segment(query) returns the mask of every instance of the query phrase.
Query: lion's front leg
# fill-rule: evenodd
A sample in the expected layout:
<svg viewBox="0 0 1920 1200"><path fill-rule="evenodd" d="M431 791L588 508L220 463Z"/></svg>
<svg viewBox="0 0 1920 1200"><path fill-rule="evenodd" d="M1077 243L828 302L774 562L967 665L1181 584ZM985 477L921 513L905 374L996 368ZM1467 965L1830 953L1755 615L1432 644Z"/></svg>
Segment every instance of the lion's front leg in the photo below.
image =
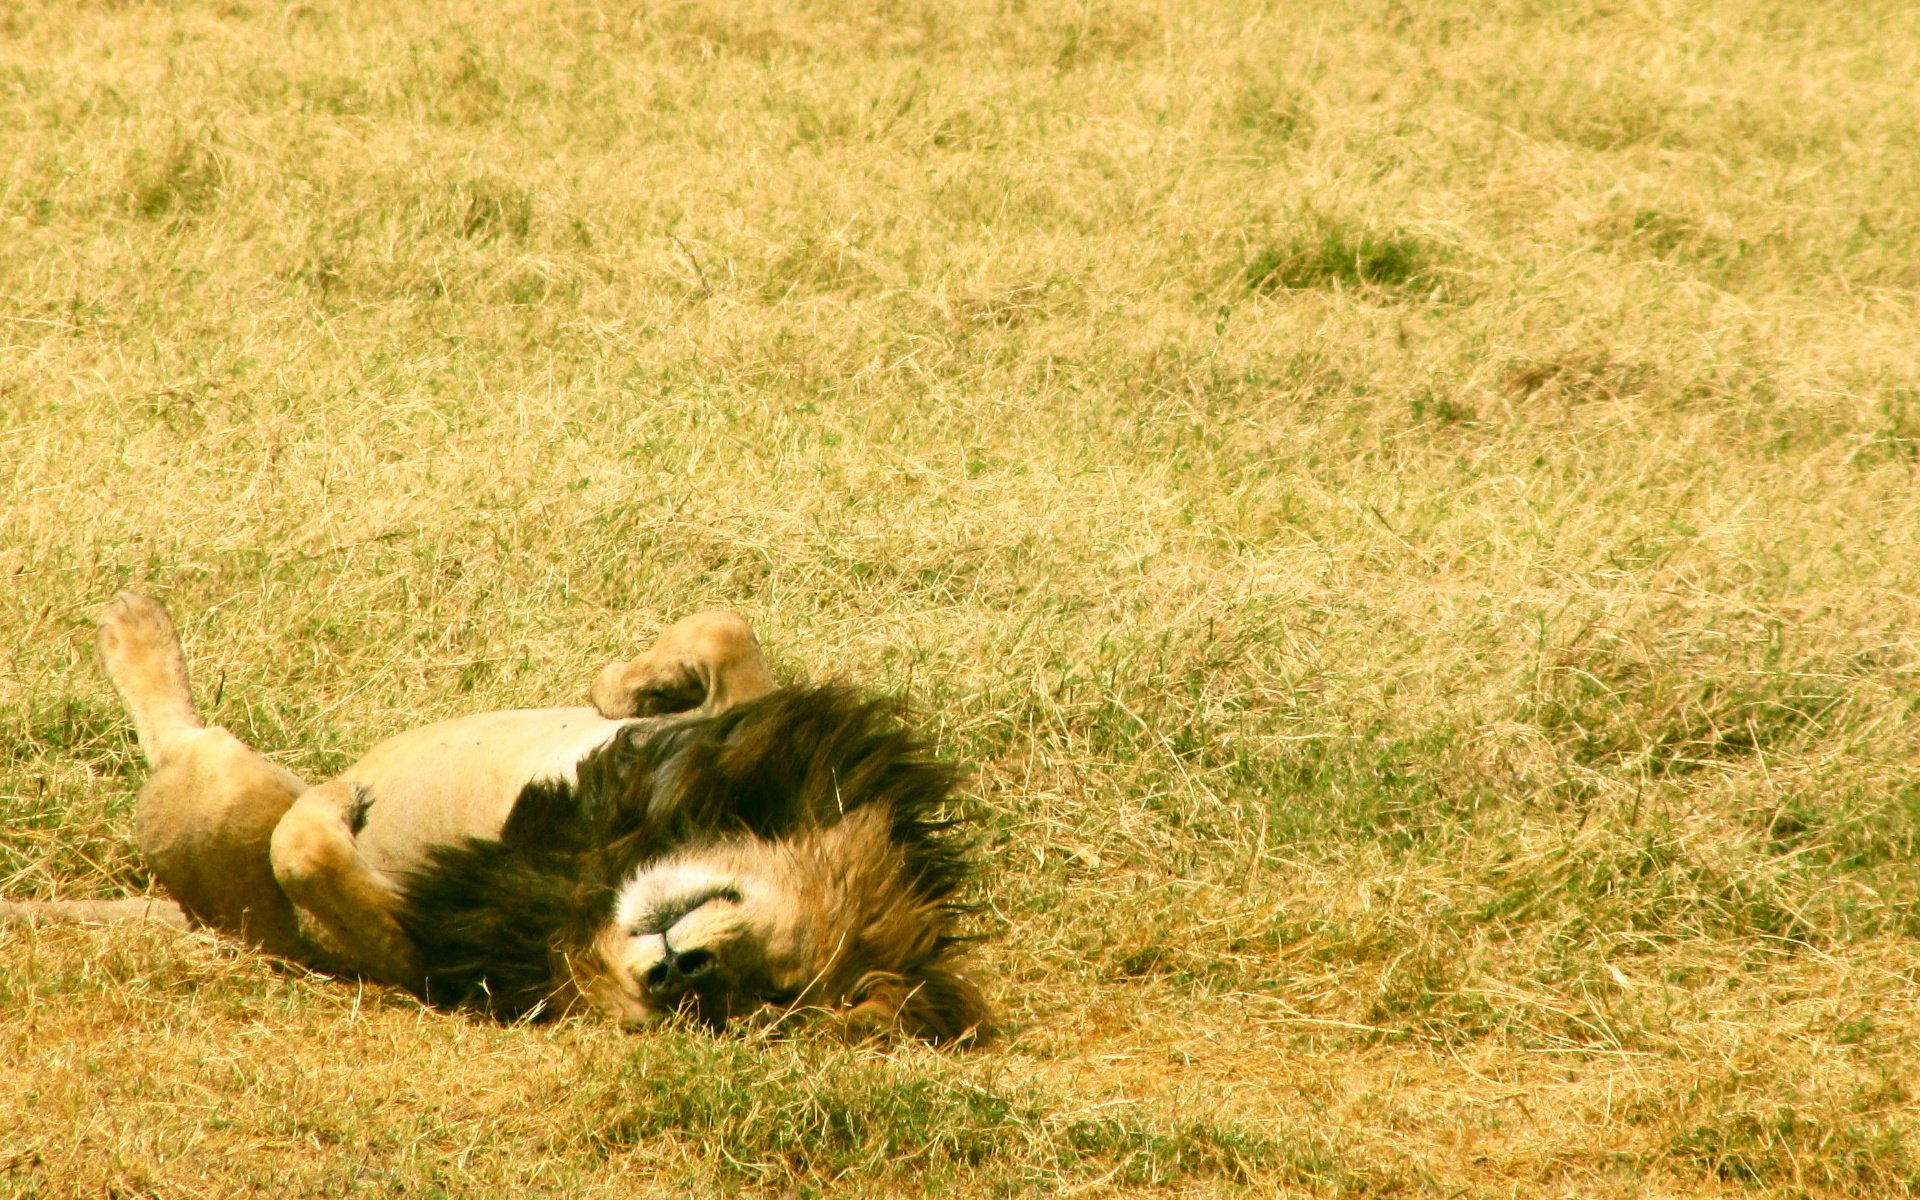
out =
<svg viewBox="0 0 1920 1200"><path fill-rule="evenodd" d="M732 612L707 612L686 617L665 629L651 649L629 662L611 664L602 670L590 690L591 702L603 716L616 719L697 710L710 716L774 690L777 685L749 622Z"/></svg>
<svg viewBox="0 0 1920 1200"><path fill-rule="evenodd" d="M289 808L272 833L270 853L274 876L300 916L303 933L321 950L323 959L338 958L347 969L377 979L419 990L422 980L416 947L397 920L400 897L394 888L362 858L354 842L355 826L366 805L360 787L338 780L305 791Z"/></svg>

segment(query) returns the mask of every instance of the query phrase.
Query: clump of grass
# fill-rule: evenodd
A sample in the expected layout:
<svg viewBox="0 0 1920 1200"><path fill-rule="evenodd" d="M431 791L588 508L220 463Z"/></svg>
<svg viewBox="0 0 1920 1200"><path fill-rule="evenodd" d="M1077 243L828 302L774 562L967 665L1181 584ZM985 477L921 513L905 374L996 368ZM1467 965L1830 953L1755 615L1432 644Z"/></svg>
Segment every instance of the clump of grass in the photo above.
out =
<svg viewBox="0 0 1920 1200"><path fill-rule="evenodd" d="M1247 286L1258 292L1323 288L1362 288L1395 295L1420 295L1442 290L1446 282L1443 268L1448 252L1433 240L1390 228L1383 229L1349 218L1309 210L1286 225L1248 260L1242 271Z"/></svg>
<svg viewBox="0 0 1920 1200"><path fill-rule="evenodd" d="M1705 852L1666 822L1650 822L1647 827L1618 835L1604 835L1528 856L1489 873L1499 883L1498 893L1479 910L1482 920L1513 923L1519 916L1558 928L1563 935L1582 938L1632 933L1671 942L1696 936L1751 937L1823 942L1844 933L1843 923L1824 920L1833 914L1811 902L1823 881L1789 861L1763 869L1731 865L1717 847ZM1858 932L1872 937L1872 926Z"/></svg>
<svg viewBox="0 0 1920 1200"><path fill-rule="evenodd" d="M1558 400L1568 404L1619 400L1644 394L1658 382L1650 366L1619 355L1601 346L1576 346L1514 360L1503 381L1506 388L1521 399Z"/></svg>
<svg viewBox="0 0 1920 1200"><path fill-rule="evenodd" d="M1865 1114L1848 1114L1835 1121L1784 1103L1714 1115L1714 1119L1687 1127L1670 1141L1667 1152L1673 1160L1696 1168L1718 1180L1744 1188L1832 1189L1861 1195L1909 1195L1920 1189L1920 1164L1912 1153L1908 1132L1896 1124Z"/></svg>
<svg viewBox="0 0 1920 1200"><path fill-rule="evenodd" d="M442 119L463 125L481 125L496 119L508 110L515 97L499 66L476 46L469 44L457 51L450 63L427 60L418 65L409 87L431 112Z"/></svg>
<svg viewBox="0 0 1920 1200"><path fill-rule="evenodd" d="M1059 71L1067 71L1106 59L1124 57L1139 53L1151 46L1160 30L1160 23L1156 15L1129 5L1090 0L1090 2L1066 13L1049 30L1055 39L1053 64Z"/></svg>
<svg viewBox="0 0 1920 1200"><path fill-rule="evenodd" d="M1232 98L1226 109L1229 120L1268 148L1302 143L1310 139L1314 128L1312 109L1307 94L1298 88L1272 80L1263 80L1246 84Z"/></svg>
<svg viewBox="0 0 1920 1200"><path fill-rule="evenodd" d="M465 237L483 241L501 237L525 238L532 230L535 212L535 199L532 189L496 176L482 176L456 185L453 190L459 231Z"/></svg>
<svg viewBox="0 0 1920 1200"><path fill-rule="evenodd" d="M123 826L128 791L139 779L123 715L106 705L71 695L32 700L22 709L0 712L0 773L19 780L22 786L0 791L0 827L10 835L0 842L0 880L8 881L4 894L14 898L37 898L57 893L111 892L144 884L145 872ZM34 764L58 759L84 771L92 787L30 773Z"/></svg>
<svg viewBox="0 0 1920 1200"><path fill-rule="evenodd" d="M1612 152L1646 144L1665 145L1684 135L1685 122L1676 118L1677 105L1672 98L1658 94L1645 87L1615 85L1602 88L1586 87L1564 81L1541 98L1541 103L1529 109L1525 127L1589 150Z"/></svg>
<svg viewBox="0 0 1920 1200"><path fill-rule="evenodd" d="M915 1057L900 1061L824 1046L714 1040L693 1034L658 1041L603 1077L578 1105L591 1123L593 1143L606 1152L684 1137L706 1147L723 1173L753 1186L829 1186L848 1175L909 1180L923 1189L971 1172L1023 1187L1066 1180L1106 1179L1138 1188L1282 1178L1294 1183L1339 1181L1347 1177L1328 1147L1310 1139L1296 1142L1230 1122L1144 1111L1088 1118L1059 1112L1057 1099L1026 1083L957 1077Z"/></svg>
<svg viewBox="0 0 1920 1200"><path fill-rule="evenodd" d="M1630 630L1589 630L1582 644L1562 647L1550 654L1539 676L1545 686L1522 704L1525 717L1557 740L1578 763L1604 763L1661 776L1700 770L1715 763L1783 749L1841 719L1851 699L1846 672L1793 663L1788 657L1786 631L1776 628L1741 636L1718 629L1691 636L1669 629L1650 638Z"/></svg>
<svg viewBox="0 0 1920 1200"><path fill-rule="evenodd" d="M1212 1183L1252 1184L1264 1179L1292 1186L1315 1186L1334 1191L1367 1190L1363 1180L1345 1168L1333 1147L1311 1140L1294 1141L1233 1124L1191 1117L1155 1122L1110 1117L1072 1119L1059 1127L1055 1140L1057 1172L1072 1178L1096 1178L1126 1187L1164 1187Z"/></svg>
<svg viewBox="0 0 1920 1200"><path fill-rule="evenodd" d="M1464 426L1476 424L1479 419L1475 408L1455 398L1426 391L1410 400L1410 416L1415 423L1429 423L1440 426Z"/></svg>
<svg viewBox="0 0 1920 1200"><path fill-rule="evenodd" d="M210 135L178 138L170 150L157 157L141 156L128 180L128 206L135 215L150 219L187 219L212 207L219 199L227 181L226 164Z"/></svg>
<svg viewBox="0 0 1920 1200"><path fill-rule="evenodd" d="M936 1176L1018 1154L1024 1129L1039 1113L1032 1098L848 1056L808 1066L761 1045L688 1041L672 1044L673 1053L636 1055L599 1100L611 1110L595 1116L596 1136L607 1147L644 1145L660 1137L687 1137L712 1148L720 1160L744 1179L763 1184L838 1178L857 1168L886 1164L886 1170Z"/></svg>
<svg viewBox="0 0 1920 1200"><path fill-rule="evenodd" d="M1885 462L1920 463L1920 387L1887 387L1875 403L1871 426L1855 455L1855 461L1865 466Z"/></svg>
<svg viewBox="0 0 1920 1200"><path fill-rule="evenodd" d="M1486 1035L1496 1029L1496 1015L1488 999L1469 990L1466 965L1459 956L1458 947L1436 941L1419 945L1393 959L1379 978L1377 994L1362 1014L1362 1022L1440 1044L1452 1044Z"/></svg>

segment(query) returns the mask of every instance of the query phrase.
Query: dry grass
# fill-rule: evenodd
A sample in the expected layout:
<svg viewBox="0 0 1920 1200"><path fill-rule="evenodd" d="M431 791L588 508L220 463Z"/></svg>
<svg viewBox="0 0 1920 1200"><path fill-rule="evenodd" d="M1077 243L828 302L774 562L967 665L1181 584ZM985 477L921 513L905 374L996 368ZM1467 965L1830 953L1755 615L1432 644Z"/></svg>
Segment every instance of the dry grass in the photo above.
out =
<svg viewBox="0 0 1920 1200"><path fill-rule="evenodd" d="M90 614L119 587L140 585L175 605L210 715L312 776L413 722L477 709L574 700L596 666L697 604L749 613L785 674L907 691L975 776L1008 1041L974 1056L475 1024L176 935L0 930L0 1191L25 1195L1015 1194L1884 1195L1920 1192L1920 784L1915 783L1920 613L1920 165L1920 24L1910 6L1818 3L1178 4L1162 0L502 4L18 3L0 19L0 893L102 896L144 887L126 816L140 764L88 649Z"/></svg>

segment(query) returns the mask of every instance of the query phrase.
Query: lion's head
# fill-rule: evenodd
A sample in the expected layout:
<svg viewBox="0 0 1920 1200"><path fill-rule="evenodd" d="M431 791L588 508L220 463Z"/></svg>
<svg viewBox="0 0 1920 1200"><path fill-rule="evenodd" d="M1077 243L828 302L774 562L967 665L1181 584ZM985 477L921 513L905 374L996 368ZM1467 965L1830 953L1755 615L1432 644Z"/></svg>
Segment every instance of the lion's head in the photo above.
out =
<svg viewBox="0 0 1920 1200"><path fill-rule="evenodd" d="M969 865L945 815L957 775L901 726L893 706L835 688L782 690L713 718L675 719L636 725L580 763L577 783L538 783L524 790L499 838L442 848L407 887L401 920L421 947L431 1001L475 1005L509 1019L553 1010L579 998L636 1025L679 1012L716 1027L736 1017L825 1011L860 1032L896 1027L938 1042L977 1034L987 1025L986 1003L956 961L964 940L957 897Z"/></svg>

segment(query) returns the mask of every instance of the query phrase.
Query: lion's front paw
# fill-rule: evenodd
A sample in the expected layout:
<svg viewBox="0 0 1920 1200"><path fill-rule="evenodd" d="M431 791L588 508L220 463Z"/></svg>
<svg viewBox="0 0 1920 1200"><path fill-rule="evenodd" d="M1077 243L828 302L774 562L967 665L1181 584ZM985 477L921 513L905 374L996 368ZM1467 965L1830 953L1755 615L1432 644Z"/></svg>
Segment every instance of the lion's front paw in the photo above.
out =
<svg viewBox="0 0 1920 1200"><path fill-rule="evenodd" d="M611 664L600 673L589 693L593 705L609 718L666 714L700 708L711 715L773 691L776 685L750 624L736 613L710 610L685 617L666 628L648 651L627 663Z"/></svg>
<svg viewBox="0 0 1920 1200"><path fill-rule="evenodd" d="M686 711L697 708L706 698L706 688L697 673L683 664L660 664L652 661L652 654L626 663L612 663L602 670L590 690L590 701L602 716L614 719L660 715Z"/></svg>

